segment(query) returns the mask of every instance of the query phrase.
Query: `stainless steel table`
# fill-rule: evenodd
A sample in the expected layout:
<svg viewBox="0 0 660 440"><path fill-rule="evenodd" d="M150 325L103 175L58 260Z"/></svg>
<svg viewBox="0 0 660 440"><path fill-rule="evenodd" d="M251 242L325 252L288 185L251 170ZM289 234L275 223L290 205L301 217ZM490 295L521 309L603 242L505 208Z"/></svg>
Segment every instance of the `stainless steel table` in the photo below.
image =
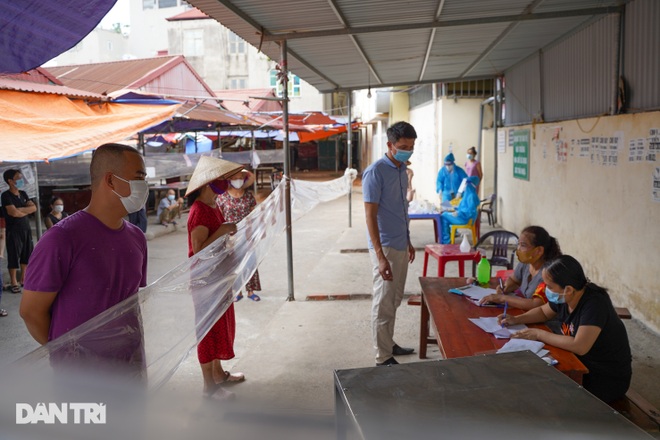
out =
<svg viewBox="0 0 660 440"><path fill-rule="evenodd" d="M337 438L345 439L350 428L350 438L377 439L426 439L435 438L458 439L554 440L563 439L650 439L649 435L563 374L530 352L485 355L437 361L335 371L335 399Z"/></svg>

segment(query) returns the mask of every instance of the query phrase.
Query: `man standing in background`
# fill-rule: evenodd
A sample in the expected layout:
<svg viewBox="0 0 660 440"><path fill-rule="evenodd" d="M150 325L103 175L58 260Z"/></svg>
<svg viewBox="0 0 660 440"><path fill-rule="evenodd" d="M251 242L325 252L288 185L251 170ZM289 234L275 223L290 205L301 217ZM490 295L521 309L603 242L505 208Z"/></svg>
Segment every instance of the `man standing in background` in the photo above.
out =
<svg viewBox="0 0 660 440"><path fill-rule="evenodd" d="M408 180L406 169L406 164L413 152L417 135L412 125L406 122L397 122L387 129L387 153L364 171L362 180L370 256L373 267L372 333L376 356L376 365L390 365L399 363L393 356L413 354L413 348L402 348L395 343L393 338L397 309L402 302L409 263L414 261L415 251L410 241L407 194Z"/></svg>
<svg viewBox="0 0 660 440"><path fill-rule="evenodd" d="M28 216L36 211L36 206L29 198L26 192L22 190L25 186L25 180L21 172L16 169L9 169L4 172L3 177L10 188L1 194L2 207L6 223L6 239L8 266L8 270L10 277L10 288L12 293L20 293L25 275L25 270L34 247L32 239L31 228ZM20 280L16 277L19 266L21 270Z"/></svg>

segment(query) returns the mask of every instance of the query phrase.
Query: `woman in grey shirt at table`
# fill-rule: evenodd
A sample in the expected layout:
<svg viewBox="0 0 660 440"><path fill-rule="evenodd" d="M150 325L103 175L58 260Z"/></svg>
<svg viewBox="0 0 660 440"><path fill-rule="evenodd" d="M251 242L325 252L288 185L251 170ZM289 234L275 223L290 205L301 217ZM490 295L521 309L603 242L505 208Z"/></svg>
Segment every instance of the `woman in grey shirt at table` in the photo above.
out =
<svg viewBox="0 0 660 440"><path fill-rule="evenodd" d="M521 232L516 252L519 263L515 268L513 275L508 278L504 284L504 289L498 287L496 293L484 297L480 303L489 303L502 304L506 301L509 306L525 310L531 309L547 303L547 299L545 295L545 284L542 279L542 268L546 262L551 261L562 254L557 240L548 233L542 226L528 226Z"/></svg>

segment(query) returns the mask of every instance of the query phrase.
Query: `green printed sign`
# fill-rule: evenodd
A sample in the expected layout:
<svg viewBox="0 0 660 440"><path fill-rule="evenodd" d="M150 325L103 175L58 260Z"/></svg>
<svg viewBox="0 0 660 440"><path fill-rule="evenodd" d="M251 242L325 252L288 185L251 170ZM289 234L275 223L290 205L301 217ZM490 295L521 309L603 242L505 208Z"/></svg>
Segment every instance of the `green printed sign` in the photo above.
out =
<svg viewBox="0 0 660 440"><path fill-rule="evenodd" d="M513 177L515 178L529 181L529 150L530 130L518 130L513 132Z"/></svg>

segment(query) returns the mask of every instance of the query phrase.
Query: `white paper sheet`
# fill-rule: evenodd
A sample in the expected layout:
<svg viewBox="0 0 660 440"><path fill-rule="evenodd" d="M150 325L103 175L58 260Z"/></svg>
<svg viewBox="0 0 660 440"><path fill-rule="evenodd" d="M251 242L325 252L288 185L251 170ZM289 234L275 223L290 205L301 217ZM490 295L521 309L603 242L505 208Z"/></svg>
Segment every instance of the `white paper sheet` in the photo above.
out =
<svg viewBox="0 0 660 440"><path fill-rule="evenodd" d="M521 351L529 350L536 354L538 354L543 348L545 344L539 341L534 341L523 339L512 339L496 352L499 353L503 353Z"/></svg>
<svg viewBox="0 0 660 440"><path fill-rule="evenodd" d="M506 339L510 338L512 334L527 328L527 326L523 324L510 326L503 328L497 321L497 317L481 317L479 318L469 318L469 320L486 332L494 334L497 338L502 339Z"/></svg>

